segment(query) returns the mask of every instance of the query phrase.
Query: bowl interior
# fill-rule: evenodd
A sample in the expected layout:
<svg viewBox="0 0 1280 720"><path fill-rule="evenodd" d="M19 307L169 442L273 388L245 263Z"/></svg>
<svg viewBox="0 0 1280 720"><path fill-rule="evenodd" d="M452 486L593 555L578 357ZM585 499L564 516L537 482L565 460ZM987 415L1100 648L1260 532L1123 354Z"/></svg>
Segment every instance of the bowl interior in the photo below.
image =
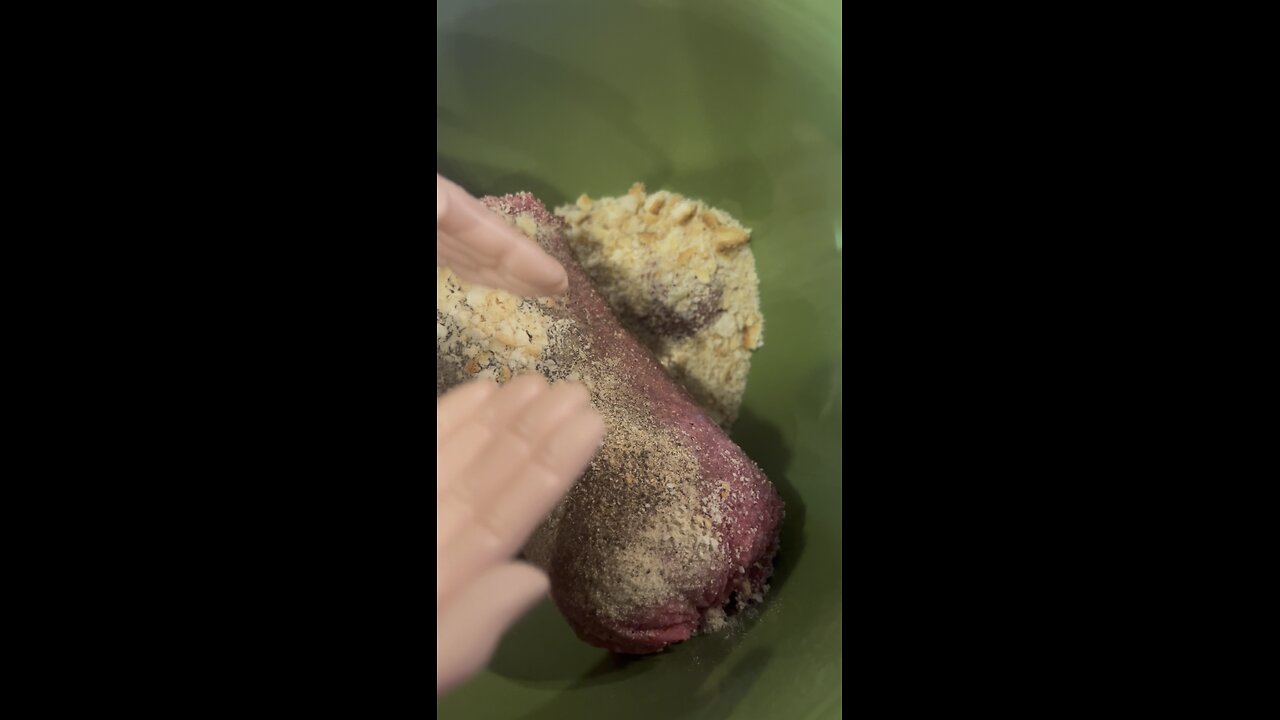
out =
<svg viewBox="0 0 1280 720"><path fill-rule="evenodd" d="M444 718L627 718L740 717L803 718L839 715L841 700L841 501L842 357L840 8L836 2L685 2L625 0L457 0L437 3L437 170L479 195L530 190L552 208L585 192L593 196L622 194L635 181L701 198L752 227L765 321L764 346L755 356L743 410L732 437L769 473L788 505L772 592L762 609L741 619L728 634L696 638L657 656L622 659L579 642L548 601L541 604L504 639L489 669L437 705Z"/></svg>

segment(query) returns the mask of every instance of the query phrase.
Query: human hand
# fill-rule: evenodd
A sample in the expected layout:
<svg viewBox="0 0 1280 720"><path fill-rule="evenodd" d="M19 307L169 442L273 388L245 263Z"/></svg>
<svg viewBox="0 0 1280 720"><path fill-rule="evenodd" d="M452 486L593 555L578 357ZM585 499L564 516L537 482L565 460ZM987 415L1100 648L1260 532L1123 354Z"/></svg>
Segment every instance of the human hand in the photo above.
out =
<svg viewBox="0 0 1280 720"><path fill-rule="evenodd" d="M548 579L539 569L510 559L582 472L602 442L605 426L583 386L575 383L548 384L538 375L523 375L500 388L490 381L474 381L445 394L437 405L437 697L483 667L504 631L547 591Z"/></svg>
<svg viewBox="0 0 1280 720"><path fill-rule="evenodd" d="M464 280L494 288L505 289L522 296L544 296L560 294L567 289L568 281L563 266L531 240L457 185L437 174L437 264L451 269Z"/></svg>

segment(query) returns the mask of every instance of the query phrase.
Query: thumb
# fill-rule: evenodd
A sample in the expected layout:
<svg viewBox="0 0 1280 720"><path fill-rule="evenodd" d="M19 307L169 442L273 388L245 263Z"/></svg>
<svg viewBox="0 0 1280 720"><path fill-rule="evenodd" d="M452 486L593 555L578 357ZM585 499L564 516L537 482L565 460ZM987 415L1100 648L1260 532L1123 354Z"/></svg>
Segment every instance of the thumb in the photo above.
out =
<svg viewBox="0 0 1280 720"><path fill-rule="evenodd" d="M453 597L446 608L437 610L437 698L485 666L491 656L501 635L522 615L547 592L549 581L544 573L526 563L508 562L496 566L471 581L467 587Z"/></svg>

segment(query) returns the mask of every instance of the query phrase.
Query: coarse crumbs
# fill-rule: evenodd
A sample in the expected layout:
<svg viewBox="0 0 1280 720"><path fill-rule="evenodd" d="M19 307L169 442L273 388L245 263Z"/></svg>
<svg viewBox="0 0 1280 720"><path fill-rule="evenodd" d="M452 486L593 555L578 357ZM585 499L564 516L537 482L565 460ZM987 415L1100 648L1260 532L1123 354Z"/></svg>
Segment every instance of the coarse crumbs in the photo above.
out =
<svg viewBox="0 0 1280 720"><path fill-rule="evenodd" d="M726 212L664 189L648 195L643 184L635 183L624 197L592 199L583 194L576 203L555 210L568 224L567 236L575 255L621 321L656 355L663 366L722 427L729 428L736 418L745 389L752 353L763 344L763 318L759 309L758 279L749 242L751 232Z"/></svg>
<svg viewBox="0 0 1280 720"><path fill-rule="evenodd" d="M575 527L584 535L564 541L588 544L592 551L575 554L576 575L588 581L574 591L583 593L591 606L605 618L621 621L673 599L693 597L702 591L706 578L724 559L716 522L723 520L717 497L707 498L698 487L697 462L685 443L654 419L642 400L616 379L621 371L612 360L586 360L581 373L607 426L605 444L557 511L557 520L539 527L531 539L525 555L537 563L551 559L545 548L554 548L565 511L572 514Z"/></svg>
<svg viewBox="0 0 1280 720"><path fill-rule="evenodd" d="M584 474L527 543L523 553L531 561L547 569L565 542L578 551L571 554L581 584L570 591L585 594L591 607L605 617L622 620L671 600L693 598L703 592L706 576L724 561L719 524L724 519L718 487L709 491L699 486L698 464L683 433L657 422L642 391L619 380L626 371L615 358L597 358L589 353L587 334L555 299L530 300L464 282L447 270L437 269L437 340L438 392L475 377L487 377L503 383L522 371L536 371L553 380L564 378L583 382L606 423L605 443ZM517 206L498 204L515 226L537 241L541 233L554 231ZM574 527L575 537L560 537L564 527Z"/></svg>
<svg viewBox="0 0 1280 720"><path fill-rule="evenodd" d="M703 623L701 630L704 632L718 632L724 629L727 625L727 619L725 611L721 608L711 608L704 614Z"/></svg>
<svg viewBox="0 0 1280 720"><path fill-rule="evenodd" d="M502 383L523 372L535 371L552 380L566 378L573 362L589 350L589 344L575 332L573 319L553 316L548 310L558 302L553 298L521 298L507 291L485 287L464 281L447 268L437 267L437 394L454 385L469 379L490 379ZM536 241L536 225L526 217L518 217L512 223Z"/></svg>

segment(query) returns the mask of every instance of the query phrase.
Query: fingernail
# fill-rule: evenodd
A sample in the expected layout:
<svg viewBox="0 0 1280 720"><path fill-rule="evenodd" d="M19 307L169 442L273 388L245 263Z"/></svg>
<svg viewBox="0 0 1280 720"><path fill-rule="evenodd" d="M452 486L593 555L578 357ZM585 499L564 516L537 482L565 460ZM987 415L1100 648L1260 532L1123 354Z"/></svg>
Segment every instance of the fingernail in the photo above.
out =
<svg viewBox="0 0 1280 720"><path fill-rule="evenodd" d="M539 265L537 273L545 284L554 288L554 294L558 295L566 290L568 286L568 280L567 273L563 267L559 262L548 256L549 262L545 263Z"/></svg>

